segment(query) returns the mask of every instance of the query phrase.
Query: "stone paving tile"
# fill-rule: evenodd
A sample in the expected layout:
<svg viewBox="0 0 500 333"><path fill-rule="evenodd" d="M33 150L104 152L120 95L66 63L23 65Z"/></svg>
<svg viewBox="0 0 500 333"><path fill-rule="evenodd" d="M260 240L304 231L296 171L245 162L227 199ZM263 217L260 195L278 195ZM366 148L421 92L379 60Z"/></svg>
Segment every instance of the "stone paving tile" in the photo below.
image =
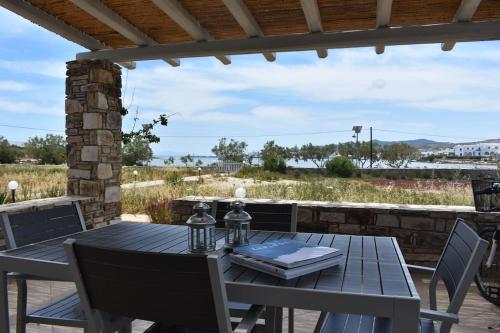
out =
<svg viewBox="0 0 500 333"><path fill-rule="evenodd" d="M469 291L460 312L460 324L453 327L452 332L459 333L467 333L476 332L481 333L492 332L486 327L500 320L500 307L497 307L483 300L473 285ZM33 309L50 301L56 300L75 291L73 283L61 282L30 281L28 285L28 310ZM312 333L316 324L320 312L305 310L301 310L295 309L295 332L300 333ZM45 325L28 324L27 333L73 333L82 332L81 329L68 328ZM9 283L9 302L11 325L11 332L15 333L16 289L14 283ZM424 305L428 304L428 298L425 292L429 282L429 278L421 275L415 275L414 278ZM438 289L438 305L442 310L447 304L447 295L443 285L439 285ZM133 326L133 333L139 333L144 331L151 323L143 321L134 321ZM288 309L283 310L284 315L283 332L288 332Z"/></svg>

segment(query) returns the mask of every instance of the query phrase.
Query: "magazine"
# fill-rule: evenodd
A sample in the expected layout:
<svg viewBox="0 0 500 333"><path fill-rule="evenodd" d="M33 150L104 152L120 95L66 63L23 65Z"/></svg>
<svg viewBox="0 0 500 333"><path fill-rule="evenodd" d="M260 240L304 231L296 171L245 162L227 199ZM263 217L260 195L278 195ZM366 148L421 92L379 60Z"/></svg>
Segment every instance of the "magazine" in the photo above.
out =
<svg viewBox="0 0 500 333"><path fill-rule="evenodd" d="M293 268L285 268L253 258L238 254L231 253L230 256L232 262L239 265L288 280L294 278L331 267L339 264L342 259L341 255L332 258L326 259L309 264Z"/></svg>
<svg viewBox="0 0 500 333"><path fill-rule="evenodd" d="M293 268L306 265L338 256L342 253L338 249L316 245L287 239L269 241L259 244L255 244L238 247L233 249L234 254L240 254L282 267L287 268Z"/></svg>

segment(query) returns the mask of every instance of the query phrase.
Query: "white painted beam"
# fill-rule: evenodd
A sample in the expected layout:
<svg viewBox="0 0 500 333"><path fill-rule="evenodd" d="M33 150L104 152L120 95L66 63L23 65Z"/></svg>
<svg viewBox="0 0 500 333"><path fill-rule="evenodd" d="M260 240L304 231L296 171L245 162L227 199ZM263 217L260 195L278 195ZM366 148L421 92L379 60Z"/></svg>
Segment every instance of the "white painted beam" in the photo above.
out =
<svg viewBox="0 0 500 333"><path fill-rule="evenodd" d="M0 0L0 5L7 9L24 18L42 27L59 35L68 40L91 50L109 49L109 47L94 38L67 24L61 20L30 4L29 2L20 0ZM133 69L136 67L135 63L125 62L127 63L120 63L120 65L126 68Z"/></svg>
<svg viewBox="0 0 500 333"><path fill-rule="evenodd" d="M176 0L152 0L153 3L158 7L182 28L196 41L200 42L203 41L209 41L213 39L209 34L189 12ZM231 62L229 57L224 55L219 55L215 57L226 65L230 64Z"/></svg>
<svg viewBox="0 0 500 333"><path fill-rule="evenodd" d="M471 21L479 6L482 0L462 0L460 5L454 17L453 22L467 22ZM441 45L442 51L451 51L455 45L455 41L446 41Z"/></svg>
<svg viewBox="0 0 500 333"><path fill-rule="evenodd" d="M151 46L159 44L115 12L98 0L69 0L74 4L104 24L113 29L132 42L139 46ZM180 64L179 59L173 59L165 58L163 60L172 66L179 66Z"/></svg>
<svg viewBox="0 0 500 333"><path fill-rule="evenodd" d="M251 13L246 5L243 0L223 0L223 2L228 9L232 15L242 28L249 37L263 37L264 34L259 25ZM264 57L269 61L275 61L276 57L275 53L263 53Z"/></svg>
<svg viewBox="0 0 500 333"><path fill-rule="evenodd" d="M463 22L417 26L397 27L382 29L374 29L357 31L335 32L308 34L298 34L279 36L271 36L256 38L249 38L237 40L218 40L201 43L189 42L191 43L170 44L147 47L129 48L79 53L76 59L108 59L113 61L154 60L162 57L183 58L214 56L226 54L254 54L266 52L279 52L306 51L318 49L335 49L365 47L373 47L377 45L405 45L438 43L444 40L453 40L457 42L487 41L500 40L500 21L485 21L483 22Z"/></svg>
<svg viewBox="0 0 500 333"><path fill-rule="evenodd" d="M322 22L321 20L320 11L316 0L300 0L300 1L309 30L312 33L316 33L323 32ZM316 49L319 58L325 58L329 55L327 49Z"/></svg>
<svg viewBox="0 0 500 333"><path fill-rule="evenodd" d="M377 0L377 5L376 24L376 28L385 28L389 27L390 23L391 14L392 8L392 4L393 0ZM376 45L375 48L376 54L380 54L384 53L385 49L385 45Z"/></svg>

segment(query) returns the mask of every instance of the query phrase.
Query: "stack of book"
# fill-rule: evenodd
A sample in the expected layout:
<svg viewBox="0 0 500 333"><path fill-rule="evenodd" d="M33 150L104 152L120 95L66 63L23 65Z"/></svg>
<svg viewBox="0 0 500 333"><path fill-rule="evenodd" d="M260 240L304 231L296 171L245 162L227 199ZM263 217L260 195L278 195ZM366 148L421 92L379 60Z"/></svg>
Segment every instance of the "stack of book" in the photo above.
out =
<svg viewBox="0 0 500 333"><path fill-rule="evenodd" d="M285 239L270 241L260 244L256 244L238 247L233 249L233 253L230 254L231 260L234 263L275 276L285 279L290 279L337 265L342 260L342 252L338 249L314 245L292 240Z"/></svg>

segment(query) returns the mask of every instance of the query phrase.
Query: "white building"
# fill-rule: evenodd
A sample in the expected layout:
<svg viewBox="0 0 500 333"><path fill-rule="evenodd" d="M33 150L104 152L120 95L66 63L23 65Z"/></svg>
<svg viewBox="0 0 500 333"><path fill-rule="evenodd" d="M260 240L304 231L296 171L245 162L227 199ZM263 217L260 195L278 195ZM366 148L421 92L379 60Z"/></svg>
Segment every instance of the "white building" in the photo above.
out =
<svg viewBox="0 0 500 333"><path fill-rule="evenodd" d="M454 152L455 156L460 157L470 157L474 156L481 157L500 156L500 143L476 143L478 144L460 145L454 145Z"/></svg>
<svg viewBox="0 0 500 333"><path fill-rule="evenodd" d="M436 150L420 151L420 153L422 157L437 156L452 156L454 153L454 149L452 148L443 148L445 149Z"/></svg>

